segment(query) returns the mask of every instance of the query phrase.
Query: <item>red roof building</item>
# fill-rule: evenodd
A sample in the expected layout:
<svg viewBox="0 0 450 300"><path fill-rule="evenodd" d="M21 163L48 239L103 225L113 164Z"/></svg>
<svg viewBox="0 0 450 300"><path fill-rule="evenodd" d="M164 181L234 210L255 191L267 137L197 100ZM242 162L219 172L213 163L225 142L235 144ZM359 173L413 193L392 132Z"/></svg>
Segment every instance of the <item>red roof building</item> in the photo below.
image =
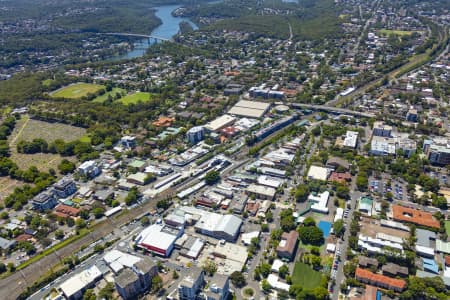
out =
<svg viewBox="0 0 450 300"><path fill-rule="evenodd" d="M351 179L352 177L350 173L346 172L344 173L332 172L328 180L331 182L345 183L352 180Z"/></svg>
<svg viewBox="0 0 450 300"><path fill-rule="evenodd" d="M406 281L401 279L395 279L384 275L373 273L371 271L363 269L358 267L355 273L356 279L364 283L391 290L398 292L400 292L404 290L406 286Z"/></svg>
<svg viewBox="0 0 450 300"><path fill-rule="evenodd" d="M68 206L63 204L59 204L59 205L55 207L55 214L57 215L65 218L70 217L76 217L79 215L80 211L79 209Z"/></svg>
<svg viewBox="0 0 450 300"><path fill-rule="evenodd" d="M434 218L432 214L430 213L410 208L397 205L392 205L393 219L396 221L407 222L438 229L440 228L440 222Z"/></svg>

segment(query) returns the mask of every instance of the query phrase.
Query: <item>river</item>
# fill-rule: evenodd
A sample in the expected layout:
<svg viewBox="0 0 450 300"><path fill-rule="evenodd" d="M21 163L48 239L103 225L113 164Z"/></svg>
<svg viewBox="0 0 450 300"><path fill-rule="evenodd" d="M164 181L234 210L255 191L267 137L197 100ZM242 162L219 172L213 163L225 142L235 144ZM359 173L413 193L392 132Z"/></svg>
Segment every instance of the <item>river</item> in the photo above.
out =
<svg viewBox="0 0 450 300"><path fill-rule="evenodd" d="M153 30L150 34L159 37L170 39L178 33L180 28L179 26L182 21L189 22L194 29L198 29L198 27L187 18L179 17L174 17L171 13L182 5L165 5L153 8L156 10L155 15L161 20L162 24ZM155 40L142 39L142 40L135 42L133 49L126 53L119 56L114 57L114 60L126 59L130 59L143 56L146 52L149 47L155 43Z"/></svg>

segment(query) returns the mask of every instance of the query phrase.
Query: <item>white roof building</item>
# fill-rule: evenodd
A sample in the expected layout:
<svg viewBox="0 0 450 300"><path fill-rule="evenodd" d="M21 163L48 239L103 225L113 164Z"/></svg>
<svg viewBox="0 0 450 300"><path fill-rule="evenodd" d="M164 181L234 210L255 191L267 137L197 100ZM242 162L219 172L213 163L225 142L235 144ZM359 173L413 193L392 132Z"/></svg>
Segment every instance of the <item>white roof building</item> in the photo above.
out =
<svg viewBox="0 0 450 300"><path fill-rule="evenodd" d="M93 285L96 281L102 277L101 272L95 265L73 276L61 284L59 288L67 299L81 298L83 291Z"/></svg>
<svg viewBox="0 0 450 300"><path fill-rule="evenodd" d="M164 256L169 256L172 250L173 250L174 244L178 236L171 232L166 231L164 225L158 224L152 224L146 228L136 237L135 241L139 246L151 251L157 254Z"/></svg>
<svg viewBox="0 0 450 300"><path fill-rule="evenodd" d="M279 280L278 276L277 276L273 274L269 274L268 279L267 277L267 282L275 289L287 291L289 291L290 285L280 281Z"/></svg>
<svg viewBox="0 0 450 300"><path fill-rule="evenodd" d="M252 231L254 232L244 233L241 236L241 242L246 246L251 244L251 240L254 238L258 238L260 235L260 231Z"/></svg>
<svg viewBox="0 0 450 300"><path fill-rule="evenodd" d="M219 117L214 120L207 123L204 127L208 130L214 132L219 130L232 124L237 119L234 117L226 114Z"/></svg>
<svg viewBox="0 0 450 300"><path fill-rule="evenodd" d="M230 109L228 113L232 115L236 115L241 116L253 118L260 118L267 112L271 105L270 103L255 101L242 100L237 103Z"/></svg>
<svg viewBox="0 0 450 300"><path fill-rule="evenodd" d="M262 175L257 178L257 182L258 184L270 187L275 188L275 189L279 187L283 184L283 180L265 175Z"/></svg>
<svg viewBox="0 0 450 300"><path fill-rule="evenodd" d="M339 207L336 210L335 216L334 218L334 222L338 221L339 220L343 219L343 215L344 209Z"/></svg>
<svg viewBox="0 0 450 300"><path fill-rule="evenodd" d="M330 194L328 191L323 192L323 193L315 195L311 194L308 196L308 200L314 203L315 204L311 205L311 210L322 213L328 213L329 211L328 207L327 206Z"/></svg>
<svg viewBox="0 0 450 300"><path fill-rule="evenodd" d="M312 165L309 170L307 175L308 179L312 180L310 179L325 181L327 180L329 174L329 170L327 168L318 166Z"/></svg>
<svg viewBox="0 0 450 300"><path fill-rule="evenodd" d="M357 144L358 134L360 133L353 131L347 131L346 134L345 138L343 142L343 145L347 147L354 148L355 148Z"/></svg>

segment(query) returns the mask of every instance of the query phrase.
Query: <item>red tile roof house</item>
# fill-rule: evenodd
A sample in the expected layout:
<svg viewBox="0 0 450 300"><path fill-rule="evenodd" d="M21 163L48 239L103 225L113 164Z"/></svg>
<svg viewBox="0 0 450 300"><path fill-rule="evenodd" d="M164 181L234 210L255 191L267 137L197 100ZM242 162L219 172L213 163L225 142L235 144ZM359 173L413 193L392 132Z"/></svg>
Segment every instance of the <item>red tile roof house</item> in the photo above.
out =
<svg viewBox="0 0 450 300"><path fill-rule="evenodd" d="M418 210L398 205L392 205L393 219L397 221L413 223L417 225L420 225L437 229L441 228L440 227L440 222L436 219L435 219L431 213L425 212Z"/></svg>
<svg viewBox="0 0 450 300"><path fill-rule="evenodd" d="M352 180L351 179L352 177L350 173L346 172L344 173L332 172L328 180L331 182L345 183Z"/></svg>
<svg viewBox="0 0 450 300"><path fill-rule="evenodd" d="M406 285L406 280L396 279L384 275L373 273L371 271L363 269L358 267L356 270L355 275L356 279L364 283L387 289L392 290L396 292L401 292L405 289Z"/></svg>

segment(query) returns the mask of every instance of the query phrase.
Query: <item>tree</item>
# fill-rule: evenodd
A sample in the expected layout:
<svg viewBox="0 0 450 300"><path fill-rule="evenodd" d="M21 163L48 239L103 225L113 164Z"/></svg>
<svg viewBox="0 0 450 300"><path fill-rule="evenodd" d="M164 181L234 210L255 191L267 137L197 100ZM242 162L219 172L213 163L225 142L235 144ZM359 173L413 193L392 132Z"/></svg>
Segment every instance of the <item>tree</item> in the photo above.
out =
<svg viewBox="0 0 450 300"><path fill-rule="evenodd" d="M131 205L135 203L136 203L140 196L140 194L139 190L135 187L134 187L132 188L131 188L126 197L125 200L126 205L130 206Z"/></svg>
<svg viewBox="0 0 450 300"><path fill-rule="evenodd" d="M2 262L0 262L0 274L6 272L7 270L6 265Z"/></svg>
<svg viewBox="0 0 450 300"><path fill-rule="evenodd" d="M83 300L96 300L97 298L95 294L93 289L87 289L84 294L83 296Z"/></svg>
<svg viewBox="0 0 450 300"><path fill-rule="evenodd" d="M333 227L334 232L336 236L341 237L344 233L345 232L344 221L341 219L334 222Z"/></svg>
<svg viewBox="0 0 450 300"><path fill-rule="evenodd" d="M232 281L233 285L239 288L240 288L246 285L246 280L244 276L241 272L235 271L230 276L230 280Z"/></svg>
<svg viewBox="0 0 450 300"><path fill-rule="evenodd" d="M203 266L202 266L204 271L211 276L214 275L217 270L217 266L215 262L209 259L204 262Z"/></svg>
<svg viewBox="0 0 450 300"><path fill-rule="evenodd" d="M267 263L263 262L259 267L259 269L261 273L264 278L267 278L268 276L271 272L271 265Z"/></svg>
<svg viewBox="0 0 450 300"><path fill-rule="evenodd" d="M59 170L61 174L67 174L72 173L75 169L76 167L74 163L64 158L58 166L58 170Z"/></svg>
<svg viewBox="0 0 450 300"><path fill-rule="evenodd" d="M306 185L301 184L299 185L298 185L295 191L295 198L297 202L305 202L307 199L310 192L309 187Z"/></svg>
<svg viewBox="0 0 450 300"><path fill-rule="evenodd" d="M211 170L213 171L209 171L205 176L205 181L208 185L212 185L216 183L220 180L220 172L215 170Z"/></svg>
<svg viewBox="0 0 450 300"><path fill-rule="evenodd" d="M261 287L264 293L266 293L270 292L271 288L271 286L266 279L263 279L261 282Z"/></svg>
<svg viewBox="0 0 450 300"><path fill-rule="evenodd" d="M101 207L97 207L93 209L92 212L94 215L96 219L98 219L104 216L105 209L104 209Z"/></svg>
<svg viewBox="0 0 450 300"><path fill-rule="evenodd" d="M115 290L115 288L113 284L109 282L108 282L105 287L100 290L98 296L99 299L104 299L108 300L113 299L113 294Z"/></svg>
<svg viewBox="0 0 450 300"><path fill-rule="evenodd" d="M150 224L150 221L148 217L146 216L145 216L141 218L140 221L140 222L142 226L146 226Z"/></svg>
<svg viewBox="0 0 450 300"><path fill-rule="evenodd" d="M64 232L60 229L58 230L56 230L55 233L55 238L60 240L64 238Z"/></svg>
<svg viewBox="0 0 450 300"><path fill-rule="evenodd" d="M12 273L13 272L17 269L16 268L14 264L15 263L9 262L7 265L7 269L10 270L8 271Z"/></svg>
<svg viewBox="0 0 450 300"><path fill-rule="evenodd" d="M173 270L172 277L174 280L178 279L179 278L179 274L175 271L177 270Z"/></svg>
<svg viewBox="0 0 450 300"><path fill-rule="evenodd" d="M295 229L296 225L295 218L294 218L292 209L287 209L280 212L280 226L283 231L288 232L294 229Z"/></svg>
<svg viewBox="0 0 450 300"><path fill-rule="evenodd" d="M323 243L324 239L322 230L315 226L301 226L298 228L299 236L299 237L304 244L310 244L314 245L319 246Z"/></svg>
<svg viewBox="0 0 450 300"><path fill-rule="evenodd" d="M162 278L158 275L157 275L152 278L152 292L155 293L159 291L162 288L163 284Z"/></svg>
<svg viewBox="0 0 450 300"><path fill-rule="evenodd" d="M289 273L289 269L287 265L284 264L279 268L278 272L280 276L280 277L284 279Z"/></svg>

